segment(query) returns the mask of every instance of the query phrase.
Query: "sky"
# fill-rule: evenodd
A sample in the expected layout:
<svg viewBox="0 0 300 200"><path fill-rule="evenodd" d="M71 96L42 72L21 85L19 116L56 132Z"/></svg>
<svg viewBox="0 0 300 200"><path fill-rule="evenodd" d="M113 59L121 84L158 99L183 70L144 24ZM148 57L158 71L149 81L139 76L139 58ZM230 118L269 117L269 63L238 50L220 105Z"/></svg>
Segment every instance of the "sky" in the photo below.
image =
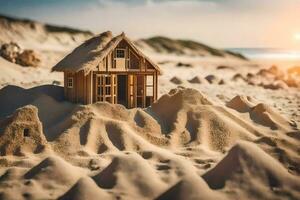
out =
<svg viewBox="0 0 300 200"><path fill-rule="evenodd" d="M98 33L108 30L114 31L112 33L118 34L123 31L133 39L144 38L154 36L161 35L173 38L188 39L194 40L218 47L225 48L240 48L244 47L253 48L287 48L300 49L300 0L0 0L0 13L8 15L37 20L42 22L85 29Z"/></svg>

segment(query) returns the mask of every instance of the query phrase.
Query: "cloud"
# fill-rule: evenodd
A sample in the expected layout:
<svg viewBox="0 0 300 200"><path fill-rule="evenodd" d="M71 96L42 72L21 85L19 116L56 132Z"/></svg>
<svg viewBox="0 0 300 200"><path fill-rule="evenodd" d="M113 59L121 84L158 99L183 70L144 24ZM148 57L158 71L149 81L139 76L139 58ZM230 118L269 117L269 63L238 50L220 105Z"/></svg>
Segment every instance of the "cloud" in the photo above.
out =
<svg viewBox="0 0 300 200"><path fill-rule="evenodd" d="M52 0L57 2L48 6L44 4L30 9L30 6L24 7L18 7L14 13L20 16L27 17L55 24L66 25L92 30L96 33L107 30L111 30L116 33L123 31L127 33L133 38L147 37L155 35L163 35L175 38L184 38L198 40L213 45L221 47L232 47L249 46L253 47L278 46L280 47L293 45L290 39L294 33L299 32L300 23L299 0L126 0L91 0L87 1L71 0L64 1L64 3L58 0ZM37 2L46 2L44 1L34 1Z"/></svg>
<svg viewBox="0 0 300 200"><path fill-rule="evenodd" d="M205 4L209 5L216 4L221 1L217 0L124 0L98 0L98 4L103 7L119 5L124 5L132 7L141 6L149 6L166 4L170 6L174 6L179 5L177 6L188 4L188 5L201 4Z"/></svg>
<svg viewBox="0 0 300 200"><path fill-rule="evenodd" d="M167 4L171 6L192 5L213 5L217 7L222 10L229 10L235 12L243 11L241 12L250 11L254 11L252 10L259 11L275 10L283 8L281 6L290 5L299 5L300 1L298 0L242 0L98 0L99 5L106 6L110 6L118 4L120 5L135 6L156 5L163 4Z"/></svg>

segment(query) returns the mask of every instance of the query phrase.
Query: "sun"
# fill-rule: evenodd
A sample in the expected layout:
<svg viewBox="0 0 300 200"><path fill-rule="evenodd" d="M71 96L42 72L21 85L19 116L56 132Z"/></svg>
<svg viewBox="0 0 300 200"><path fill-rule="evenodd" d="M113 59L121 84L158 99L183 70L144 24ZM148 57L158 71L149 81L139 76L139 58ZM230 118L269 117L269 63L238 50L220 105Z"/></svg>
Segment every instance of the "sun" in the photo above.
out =
<svg viewBox="0 0 300 200"><path fill-rule="evenodd" d="M300 33L296 33L294 36L295 39L299 41L300 41Z"/></svg>

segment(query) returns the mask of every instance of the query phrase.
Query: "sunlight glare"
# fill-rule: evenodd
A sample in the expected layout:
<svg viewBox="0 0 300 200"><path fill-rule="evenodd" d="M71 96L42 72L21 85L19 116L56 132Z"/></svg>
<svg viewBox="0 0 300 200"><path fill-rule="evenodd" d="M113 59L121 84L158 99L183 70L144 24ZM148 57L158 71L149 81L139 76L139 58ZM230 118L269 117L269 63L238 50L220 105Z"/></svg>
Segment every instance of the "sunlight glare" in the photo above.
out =
<svg viewBox="0 0 300 200"><path fill-rule="evenodd" d="M299 41L300 41L300 33L296 33L294 36L295 39Z"/></svg>

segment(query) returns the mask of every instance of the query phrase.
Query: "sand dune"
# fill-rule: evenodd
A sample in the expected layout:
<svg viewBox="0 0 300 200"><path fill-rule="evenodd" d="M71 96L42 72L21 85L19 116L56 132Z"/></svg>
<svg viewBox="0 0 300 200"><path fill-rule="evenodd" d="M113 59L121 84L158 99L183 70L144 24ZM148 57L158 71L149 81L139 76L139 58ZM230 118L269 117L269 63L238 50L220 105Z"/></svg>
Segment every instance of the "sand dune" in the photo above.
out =
<svg viewBox="0 0 300 200"><path fill-rule="evenodd" d="M200 200L211 199L225 199L217 192L215 192L209 188L205 181L201 178L196 176L185 176L179 181L174 185L172 186L165 192L158 197L157 200L167 200L171 199L175 200L196 199Z"/></svg>
<svg viewBox="0 0 300 200"><path fill-rule="evenodd" d="M83 177L85 178L81 178L71 189L58 199L61 200L71 200L69 199L76 200L89 200L91 197L101 199L108 199L106 200L113 199L113 198L108 195L105 191L98 187L96 183L90 178L88 177Z"/></svg>
<svg viewBox="0 0 300 200"><path fill-rule="evenodd" d="M105 169L95 176L93 178L98 185L103 188L108 189L112 189L118 190L125 191L129 189L128 194L130 196L146 196L152 198L156 196L161 192L165 190L166 185L160 178L157 174L155 170L140 156L133 153L129 153L127 154L115 157L109 165Z"/></svg>
<svg viewBox="0 0 300 200"><path fill-rule="evenodd" d="M5 199L89 199L95 195L107 199L229 199L242 197L246 199L258 198L263 199L284 198L299 199L300 180L297 175L300 164L300 158L297 154L299 143L299 130L285 118L272 108L249 96L236 96L224 106L212 100L197 90L180 87L164 95L148 109L127 109L120 105L113 105L106 103L98 103L84 106L71 104L63 101L60 97L62 90L59 86L43 86L30 89L8 86L0 91L2 117L0 134L1 148L5 150L0 162L3 169L0 173L0 198ZM20 100L15 104L11 104L7 95L14 96ZM24 136L24 125L29 128L29 136ZM12 127L18 127L18 134L11 134ZM7 139L14 135L14 139Z"/></svg>
<svg viewBox="0 0 300 200"><path fill-rule="evenodd" d="M289 130L294 126L290 121L276 112L276 111L266 104L260 103L256 100L248 96L237 96L227 103L227 106L236 110L240 112L248 112L250 116L251 119L257 123L271 128L272 129L276 129L280 128L284 129Z"/></svg>
<svg viewBox="0 0 300 200"><path fill-rule="evenodd" d="M300 181L298 177L293 176L286 171L279 163L253 144L246 142L241 142L232 147L231 149L225 157L212 169L207 172L202 176L212 189L225 189L227 185L236 184L240 185L233 190L237 193L246 193L254 190L256 191L251 198L262 199L291 198L299 198ZM276 191L275 194L269 191Z"/></svg>

